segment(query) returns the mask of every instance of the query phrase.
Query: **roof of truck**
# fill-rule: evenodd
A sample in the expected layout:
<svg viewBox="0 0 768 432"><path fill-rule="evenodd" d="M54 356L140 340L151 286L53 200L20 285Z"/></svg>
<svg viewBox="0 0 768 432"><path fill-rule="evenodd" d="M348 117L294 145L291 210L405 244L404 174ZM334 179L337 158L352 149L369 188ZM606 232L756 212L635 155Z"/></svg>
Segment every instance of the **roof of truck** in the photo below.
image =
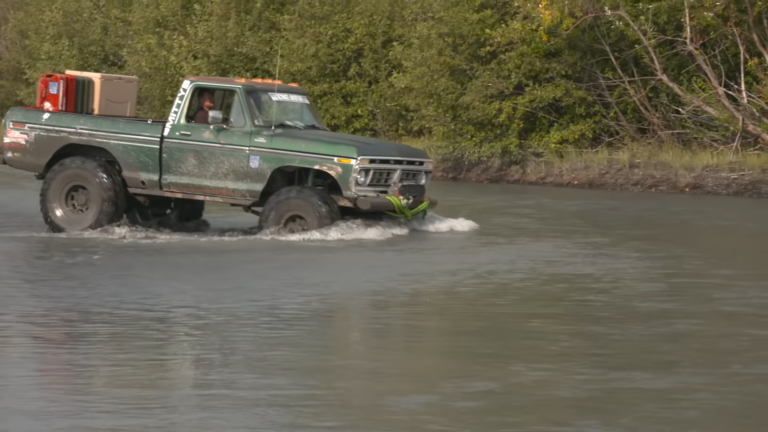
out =
<svg viewBox="0 0 768 432"><path fill-rule="evenodd" d="M269 89L274 90L276 86L278 91L305 94L307 92L295 83L286 84L278 80L254 78L253 79L241 78L219 77L197 76L187 77L188 80L198 82L205 82L213 84L218 84L244 86L249 86L261 89Z"/></svg>

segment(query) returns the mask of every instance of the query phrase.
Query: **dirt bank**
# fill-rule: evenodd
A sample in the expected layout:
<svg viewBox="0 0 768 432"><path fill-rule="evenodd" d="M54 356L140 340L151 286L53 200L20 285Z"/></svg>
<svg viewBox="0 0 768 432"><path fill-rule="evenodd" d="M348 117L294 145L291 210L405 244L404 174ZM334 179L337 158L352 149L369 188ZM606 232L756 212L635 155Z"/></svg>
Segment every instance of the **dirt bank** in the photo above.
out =
<svg viewBox="0 0 768 432"><path fill-rule="evenodd" d="M470 164L438 159L436 163L434 180L443 180L538 185L614 190L645 191L677 193L727 195L760 198L768 198L768 169L753 169L745 170L737 165L733 166L680 166L666 162L644 162L624 163L604 161L597 162L589 159L566 162L562 161L542 161L529 163L524 167L491 162Z"/></svg>

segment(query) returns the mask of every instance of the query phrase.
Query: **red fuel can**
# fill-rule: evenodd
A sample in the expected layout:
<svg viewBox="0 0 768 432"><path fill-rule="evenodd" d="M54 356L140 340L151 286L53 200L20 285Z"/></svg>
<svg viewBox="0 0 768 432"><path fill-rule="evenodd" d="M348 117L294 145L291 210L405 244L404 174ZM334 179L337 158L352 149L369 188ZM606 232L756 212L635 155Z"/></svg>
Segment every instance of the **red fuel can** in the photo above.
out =
<svg viewBox="0 0 768 432"><path fill-rule="evenodd" d="M37 107L47 111L67 111L66 96L68 78L63 74L42 74L38 83L37 102Z"/></svg>

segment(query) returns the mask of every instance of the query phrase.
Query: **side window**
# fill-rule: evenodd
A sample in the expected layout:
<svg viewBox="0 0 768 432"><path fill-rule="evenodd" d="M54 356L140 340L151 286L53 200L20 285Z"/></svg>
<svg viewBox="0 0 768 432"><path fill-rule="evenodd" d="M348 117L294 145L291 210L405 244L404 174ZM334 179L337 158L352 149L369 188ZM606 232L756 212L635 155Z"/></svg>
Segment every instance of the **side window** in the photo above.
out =
<svg viewBox="0 0 768 432"><path fill-rule="evenodd" d="M235 90L196 86L188 100L188 104L186 108L185 123L207 124L207 110L218 110L222 111L224 122L230 126L236 128L241 128L246 126L246 121L245 116L240 98Z"/></svg>

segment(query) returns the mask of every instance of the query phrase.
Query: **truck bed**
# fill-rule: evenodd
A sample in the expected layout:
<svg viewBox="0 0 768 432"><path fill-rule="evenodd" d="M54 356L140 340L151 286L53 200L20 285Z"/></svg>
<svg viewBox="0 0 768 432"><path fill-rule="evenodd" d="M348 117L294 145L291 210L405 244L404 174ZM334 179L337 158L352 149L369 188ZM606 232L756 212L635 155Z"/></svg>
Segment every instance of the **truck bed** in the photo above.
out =
<svg viewBox="0 0 768 432"><path fill-rule="evenodd" d="M165 120L90 115L61 112L50 112L26 108L12 108L6 114L3 126L3 156L6 163L15 168L37 173L42 173L51 166L47 163L76 150L81 153L84 149L107 158L111 157L118 161L123 171L123 175L128 187L141 188L157 188L159 184L160 162L160 148Z"/></svg>

